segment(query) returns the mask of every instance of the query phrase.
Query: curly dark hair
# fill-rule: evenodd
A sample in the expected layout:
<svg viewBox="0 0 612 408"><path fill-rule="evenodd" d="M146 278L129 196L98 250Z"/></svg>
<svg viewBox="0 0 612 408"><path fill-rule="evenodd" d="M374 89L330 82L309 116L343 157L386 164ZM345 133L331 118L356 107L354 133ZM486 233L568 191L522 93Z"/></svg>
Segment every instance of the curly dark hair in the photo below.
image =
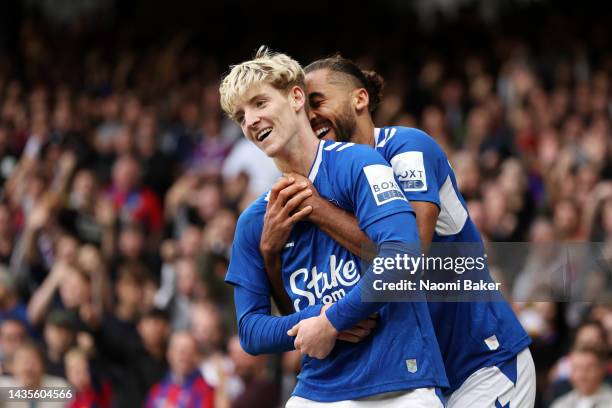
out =
<svg viewBox="0 0 612 408"><path fill-rule="evenodd" d="M368 92L369 98L369 102L368 109L370 113L375 112L381 102L382 96L382 92L384 85L384 78L374 71L363 70L353 61L338 54L329 57L317 60L311 63L304 69L305 73L313 72L322 69L327 69L333 72L344 74L352 78L357 87L363 87Z"/></svg>

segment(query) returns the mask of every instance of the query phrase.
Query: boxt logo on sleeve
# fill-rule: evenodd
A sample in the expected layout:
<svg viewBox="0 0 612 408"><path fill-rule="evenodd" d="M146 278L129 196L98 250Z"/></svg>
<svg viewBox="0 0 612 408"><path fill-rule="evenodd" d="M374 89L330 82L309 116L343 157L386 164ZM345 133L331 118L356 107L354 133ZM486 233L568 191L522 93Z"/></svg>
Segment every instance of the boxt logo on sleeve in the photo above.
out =
<svg viewBox="0 0 612 408"><path fill-rule="evenodd" d="M408 151L394 156L391 160L391 164L396 175L405 192L406 191L427 191L427 183L423 157L423 153L419 151Z"/></svg>
<svg viewBox="0 0 612 408"><path fill-rule="evenodd" d="M378 164L376 165L370 165L363 168L365 174L376 202L378 206L394 200L407 200L395 180L392 167Z"/></svg>

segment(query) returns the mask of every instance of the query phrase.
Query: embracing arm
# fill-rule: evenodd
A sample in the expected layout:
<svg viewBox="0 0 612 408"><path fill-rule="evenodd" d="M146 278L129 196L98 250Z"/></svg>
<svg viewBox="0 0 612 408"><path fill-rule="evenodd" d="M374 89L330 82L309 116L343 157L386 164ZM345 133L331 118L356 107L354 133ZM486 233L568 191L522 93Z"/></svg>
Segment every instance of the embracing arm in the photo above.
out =
<svg viewBox="0 0 612 408"><path fill-rule="evenodd" d="M396 281L405 276L406 271L398 270L391 268L385 268L384 275L376 275L373 271L373 266L371 265L354 288L336 303L333 304L325 313L325 315L333 327L338 331L342 331L354 325L369 315L377 311L388 302L361 301L362 297L366 297L375 298L373 283L375 279L382 279L386 281ZM375 258L388 259L395 259L397 256L402 257L407 254L410 257L419 256L416 244L412 244L399 242L383 242Z"/></svg>
<svg viewBox="0 0 612 408"><path fill-rule="evenodd" d="M361 301L364 295L371 299L375 297L373 282L381 276L374 273L374 269L371 265L356 285L342 298L328 308L319 316L301 321L291 329L290 334L296 336L294 344L302 353L318 359L325 358L332 350L339 332L343 332L374 312L378 311L387 302ZM416 223L414 214L407 212L388 215L385 224L377 228L372 226L366 228L369 236L376 237L377 242L381 242L377 257L383 259L401 257L405 254L411 257L418 256L420 252L420 246L416 232ZM406 277L406 271L397 270L392 267L384 270L387 275L384 279L388 281L395 281L399 278ZM404 243L389 238L399 237L403 238ZM412 230L412 237L408 233L401 234Z"/></svg>
<svg viewBox="0 0 612 408"><path fill-rule="evenodd" d="M329 235L342 246L354 254L366 260L371 261L375 246L365 233L360 229L357 218L350 213L341 209L324 199L320 199L316 204L312 204L313 210L308 219L314 223L323 231ZM437 205L431 202L423 201L411 201L411 204L416 214L419 236L423 250L427 251L432 241L437 219L439 214L439 209Z"/></svg>
<svg viewBox="0 0 612 408"><path fill-rule="evenodd" d="M367 236L360 228L355 216L339 208L319 195L313 184L305 177L295 173L291 173L280 180L272 187L263 227L260 248L267 269L277 270L280 264L280 253L293 226L299 221L305 219L316 224L324 232L329 235L342 246L357 256L361 256L365 245L373 245Z"/></svg>
<svg viewBox="0 0 612 408"><path fill-rule="evenodd" d="M432 241L438 216L440 211L439 208L435 203L426 201L411 201L411 205L415 211L420 241L424 252L427 253Z"/></svg>
<svg viewBox="0 0 612 408"><path fill-rule="evenodd" d="M370 249L375 247L366 234L360 228L357 220L355 216L324 199L320 197L313 203L313 211L309 219L333 239L356 256L369 260L371 251L363 251L367 248Z"/></svg>
<svg viewBox="0 0 612 408"><path fill-rule="evenodd" d="M321 305L310 306L301 311L282 317L272 316L269 297L254 292L240 286L234 286L234 294L238 323L238 327L240 342L243 349L250 354L274 353L294 350L294 339L287 335L287 331L301 320L320 315Z"/></svg>

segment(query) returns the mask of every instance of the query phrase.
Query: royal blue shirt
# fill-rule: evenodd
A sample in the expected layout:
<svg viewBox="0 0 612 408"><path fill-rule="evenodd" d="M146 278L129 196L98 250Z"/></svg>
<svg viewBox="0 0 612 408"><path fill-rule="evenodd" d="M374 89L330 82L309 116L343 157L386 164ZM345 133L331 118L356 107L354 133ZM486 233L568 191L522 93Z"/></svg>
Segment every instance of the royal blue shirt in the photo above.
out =
<svg viewBox="0 0 612 408"><path fill-rule="evenodd" d="M286 335L286 331L301 319L318 315L322 304L335 302L326 312L331 323L340 331L352 326L377 309L380 317L373 334L356 344L339 341L329 356L321 360L304 357L294 394L307 399L324 402L355 399L387 392L426 387L447 387L447 382L426 302L381 303L361 302L361 291L372 271L364 271L357 257L341 246L311 223L303 222L295 225L282 253L282 276L284 285L297 313L283 317L269 316L271 290L259 249L267 198L262 195L240 216L232 249L232 255L226 281L235 286L239 333L243 347L250 353L287 351L293 348L293 338ZM366 146L325 141L321 141L309 177L321 196L357 216L360 226L384 254L395 243L419 243L414 213L396 181L391 168L378 153Z"/></svg>
<svg viewBox="0 0 612 408"><path fill-rule="evenodd" d="M386 127L375 131L376 149L392 166L404 193L410 201L427 201L435 204L440 208L432 243L449 243L448 248L452 251L459 247L453 243L482 243L481 236L469 216L466 204L457 186L456 177L442 148L426 133L417 129L401 127ZM429 302L429 308L452 391L459 387L471 374L481 368L494 365L501 366L529 345L531 340L517 319L510 306L499 294L497 301L448 302ZM473 246L465 246L466 251L474 252ZM440 248L442 244L433 244Z"/></svg>

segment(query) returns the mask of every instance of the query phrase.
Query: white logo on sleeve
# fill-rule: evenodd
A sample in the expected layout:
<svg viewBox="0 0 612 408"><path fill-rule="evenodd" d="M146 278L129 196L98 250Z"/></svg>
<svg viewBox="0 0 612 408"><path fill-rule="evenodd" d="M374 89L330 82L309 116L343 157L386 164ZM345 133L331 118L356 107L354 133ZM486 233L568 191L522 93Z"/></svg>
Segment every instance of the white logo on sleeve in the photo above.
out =
<svg viewBox="0 0 612 408"><path fill-rule="evenodd" d="M394 200L402 200L406 201L406 199L395 180L392 168L384 165L370 165L363 168L365 174L376 202L378 206Z"/></svg>
<svg viewBox="0 0 612 408"><path fill-rule="evenodd" d="M397 176L404 191L427 191L427 183L424 165L423 153L419 151L412 151L399 154L391 158L391 164L396 175Z"/></svg>

